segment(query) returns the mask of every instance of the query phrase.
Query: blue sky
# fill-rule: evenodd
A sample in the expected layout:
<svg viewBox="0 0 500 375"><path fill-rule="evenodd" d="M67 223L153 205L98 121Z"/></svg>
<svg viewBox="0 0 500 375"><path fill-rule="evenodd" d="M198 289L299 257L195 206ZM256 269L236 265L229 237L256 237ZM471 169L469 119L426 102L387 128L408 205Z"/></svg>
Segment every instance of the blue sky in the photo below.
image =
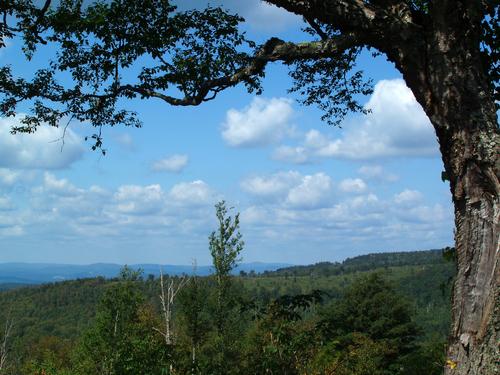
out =
<svg viewBox="0 0 500 375"><path fill-rule="evenodd" d="M241 214L241 230L246 244L243 255L244 261L284 262L302 264L328 260L334 261L369 252L427 249L448 246L453 242L453 214L448 184L441 182L442 165L434 132L428 120L397 72L383 57L373 58L367 52L358 64L375 81L375 92L363 102L373 111L368 115L350 115L338 129L320 121L321 113L314 108L301 107L287 92L290 84L286 69L279 65L269 67L262 96L249 95L243 87L226 90L214 101L192 108L174 108L157 101L130 101L126 106L138 112L144 125L141 129L117 128L104 130L106 157L92 151L83 138L93 132L83 124L71 124L61 152L61 129L43 128L34 135L9 135L9 128L17 122L16 118L0 119L0 262L92 263L97 262L190 264L194 258L201 264L209 264L208 235L216 226L213 205L223 198ZM262 41L273 34L288 40L301 40L300 19L256 0L248 1L217 1L247 18L245 28L254 40ZM38 62L47 60L43 51L30 66L17 55L16 42L0 52L0 64L10 63L20 72L29 73ZM186 7L201 1L185 1Z"/></svg>

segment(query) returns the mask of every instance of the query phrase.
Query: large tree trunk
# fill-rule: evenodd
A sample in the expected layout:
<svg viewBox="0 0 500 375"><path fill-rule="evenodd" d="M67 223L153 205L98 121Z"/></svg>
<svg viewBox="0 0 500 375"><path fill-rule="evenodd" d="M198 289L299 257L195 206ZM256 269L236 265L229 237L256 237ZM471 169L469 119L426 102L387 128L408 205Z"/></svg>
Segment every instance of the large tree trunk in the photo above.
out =
<svg viewBox="0 0 500 375"><path fill-rule="evenodd" d="M397 64L434 126L439 142L446 174L449 180L455 211L455 237L458 273L454 285L451 329L446 374L500 374L499 360L500 326L500 267L499 250L500 228L500 181L500 137L495 106L484 70L477 50L477 38L462 25L460 19L453 26L453 11L449 10L436 20L436 27L420 43L419 50L408 48Z"/></svg>
<svg viewBox="0 0 500 375"><path fill-rule="evenodd" d="M448 354L447 374L500 374L499 361L500 357L499 346L500 339L499 314L500 274L499 246L500 226L500 199L499 166L500 138L495 107L477 49L477 39L470 35L460 23L452 25L456 33L450 33L450 25L443 20L438 20L444 28L436 32L429 66L427 70L435 99L431 99L430 117L436 128L444 164L449 180L455 210L457 270L457 275L454 286L452 310L452 324ZM450 14L443 14L444 19Z"/></svg>
<svg viewBox="0 0 500 375"><path fill-rule="evenodd" d="M456 112L464 118L469 118L469 123L455 130L448 144L448 155L444 158L447 172L450 177L454 204L456 229L455 236L458 271L454 287L452 311L453 316L449 350L448 354L449 360L447 373L458 374L500 374L499 362L500 358L499 346L500 340L499 304L500 300L499 222L500 212L498 169L498 156L500 141L496 123L484 119L473 118L466 107Z"/></svg>

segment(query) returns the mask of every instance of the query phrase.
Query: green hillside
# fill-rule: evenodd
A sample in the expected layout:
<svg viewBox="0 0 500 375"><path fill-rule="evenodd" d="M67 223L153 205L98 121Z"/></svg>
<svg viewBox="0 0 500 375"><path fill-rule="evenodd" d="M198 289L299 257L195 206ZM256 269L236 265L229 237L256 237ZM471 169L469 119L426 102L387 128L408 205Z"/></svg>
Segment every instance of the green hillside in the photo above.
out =
<svg viewBox="0 0 500 375"><path fill-rule="evenodd" d="M249 302L262 306L270 305L282 296L306 295L316 290L324 292L322 301L309 309L307 315L315 322L322 311L341 299L349 286L364 276L375 273L383 275L389 285L407 301L414 321L419 328L418 341L423 342L444 340L447 334L450 320L450 296L451 280L454 274L454 264L444 260L440 250L418 252L372 254L348 259L341 263L320 263L315 265L290 267L273 272L250 276L246 274L233 278L234 292L242 307ZM94 278L69 281L8 290L0 292L0 324L10 318L14 322L11 337L11 348L13 366L19 371L34 356L43 356L40 348L54 352L57 357L64 357L80 341L83 334L93 326L99 304L104 295L122 282L115 279ZM159 299L160 289L159 280L151 276L134 283L141 296L159 317L160 310ZM213 282L210 277L199 278L208 290ZM210 296L203 301L209 305ZM179 321L183 320L179 312Z"/></svg>

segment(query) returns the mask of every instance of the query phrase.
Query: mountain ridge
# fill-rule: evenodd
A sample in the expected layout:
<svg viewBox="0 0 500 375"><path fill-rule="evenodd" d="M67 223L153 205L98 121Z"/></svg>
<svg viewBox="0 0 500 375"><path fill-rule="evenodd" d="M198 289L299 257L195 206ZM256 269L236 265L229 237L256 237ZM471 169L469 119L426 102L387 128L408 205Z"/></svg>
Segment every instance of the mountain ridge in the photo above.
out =
<svg viewBox="0 0 500 375"><path fill-rule="evenodd" d="M120 270L124 265L112 263L95 263L84 265L49 263L35 263L9 262L7 263L0 263L0 284L14 283L19 284L38 284L83 278L99 277L112 278L118 276ZM149 264L132 264L127 266L135 270L142 269L144 276L153 275L158 276L161 268L163 273L171 275L194 274L201 276L206 276L212 273L212 266L199 266L195 267L188 265L164 265L147 263ZM280 268L293 266L291 264L281 263L248 262L239 264L235 269L235 273L239 273L240 271L261 273L265 271L273 271Z"/></svg>

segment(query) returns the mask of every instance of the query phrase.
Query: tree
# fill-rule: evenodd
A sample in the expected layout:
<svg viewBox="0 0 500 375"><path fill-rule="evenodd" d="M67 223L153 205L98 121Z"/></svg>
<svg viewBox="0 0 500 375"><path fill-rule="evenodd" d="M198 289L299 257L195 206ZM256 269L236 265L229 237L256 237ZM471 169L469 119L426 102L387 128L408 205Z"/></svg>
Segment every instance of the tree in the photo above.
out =
<svg viewBox="0 0 500 375"><path fill-rule="evenodd" d="M337 350L344 351L351 345L355 346L369 344L367 349L374 345L384 349L384 354L377 353L379 368L384 369L384 374L399 374L403 365L403 357L415 350L415 341L418 331L417 327L412 319L410 305L378 272L358 278L347 290L344 296L338 301L333 302L330 308L323 312L324 317L319 325L323 328L325 340L336 341Z"/></svg>
<svg viewBox="0 0 500 375"><path fill-rule="evenodd" d="M212 258L213 265L215 272L217 295L216 327L220 334L223 335L225 316L232 302L229 297L229 289L231 285L231 273L239 260L239 255L243 249L244 243L241 239L241 235L239 231L239 213L235 215L234 219L228 215L228 211L224 200L216 204L216 214L219 226L217 231L213 231L209 237L209 246Z"/></svg>
<svg viewBox="0 0 500 375"><path fill-rule="evenodd" d="M280 61L289 66L295 83L291 90L302 94L304 104L316 104L325 110L325 119L335 124L350 110L363 111L355 97L370 92L370 86L354 68L356 58L364 47L373 48L394 63L428 116L436 132L445 169L443 175L449 182L455 210L455 235L458 269L453 298L453 319L448 357L454 374L493 373L498 358L500 277L498 244L500 231L500 167L499 156L500 140L495 101L499 99L499 0L266 0L270 3L304 17L310 38L305 43L289 43L273 37L258 47L237 30L241 18L211 7L203 11L176 12L168 0L118 0L94 4L83 10L81 0L64 0L52 9L50 0L39 9L28 0L14 0L0 5L0 10L5 16L0 28L0 46L16 33L23 35L28 58L41 43L54 42L61 51L48 69L39 70L32 81L15 77L10 66L0 68L1 115L14 116L20 103L31 102L33 110L14 131L33 131L44 122L57 126L64 117L88 121L99 129L93 136L94 148L102 148L100 127L120 123L139 126L135 115L117 107L121 98L156 98L172 105L197 105L215 98L220 91L243 82L250 91L261 89L259 82L268 63ZM134 82L123 82L122 71L130 67L143 55L151 56L152 64L143 68ZM74 83L64 86L57 82L57 73L61 71L70 73Z"/></svg>
<svg viewBox="0 0 500 375"><path fill-rule="evenodd" d="M281 374L288 375L312 373L325 373L311 371L310 366L311 359L317 350L319 339L314 324L303 321L306 314L315 305L323 302L323 292L315 290L308 294L284 295L262 306L257 302L252 302L246 307L252 310L256 323L254 329L250 331L249 338L250 344L244 356L245 367L243 373L248 374Z"/></svg>
<svg viewBox="0 0 500 375"><path fill-rule="evenodd" d="M214 345L216 351L213 359L214 373L219 374L226 374L231 373L231 367L227 364L237 359L234 348L235 342L235 334L234 330L237 319L235 312L236 303L232 289L232 277L231 273L236 266L244 244L241 233L239 231L239 212L232 218L228 213L225 201L221 201L215 205L218 224L218 229L210 234L209 239L209 247L212 258L212 262L215 273L215 280L216 298L214 316L216 333ZM241 321L236 324L241 326Z"/></svg>
<svg viewBox="0 0 500 375"><path fill-rule="evenodd" d="M209 290L205 280L195 275L189 278L189 281L179 294L180 310L180 318L185 335L189 342L190 352L190 356L185 372L193 375L203 373L199 367L199 356L200 348L210 330L210 319L207 310L206 301L209 294Z"/></svg>
<svg viewBox="0 0 500 375"><path fill-rule="evenodd" d="M158 329L154 329L164 337L166 346L171 346L174 342L174 337L172 317L175 299L180 290L185 286L189 279L184 275L179 278L175 277L167 277L166 288L165 287L163 271L160 268L160 289L161 293L159 297L164 321L164 331Z"/></svg>
<svg viewBox="0 0 500 375"><path fill-rule="evenodd" d="M81 374L109 375L124 374L159 374L167 370L171 352L164 344L164 338L157 333L153 328L159 326L159 322L152 308L146 304L137 284L140 280L140 272L124 267L121 272L120 278L109 285L100 303L93 326L85 333L77 350L74 373Z"/></svg>

